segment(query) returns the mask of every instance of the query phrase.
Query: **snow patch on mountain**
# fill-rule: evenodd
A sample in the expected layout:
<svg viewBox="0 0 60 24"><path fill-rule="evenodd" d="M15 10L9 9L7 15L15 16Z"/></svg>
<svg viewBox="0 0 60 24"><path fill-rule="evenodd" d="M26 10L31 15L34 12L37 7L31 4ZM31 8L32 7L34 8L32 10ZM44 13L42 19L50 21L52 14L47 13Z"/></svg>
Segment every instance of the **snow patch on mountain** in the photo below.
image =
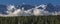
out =
<svg viewBox="0 0 60 24"><path fill-rule="evenodd" d="M8 5L7 8L7 12L6 10L7 15L3 14L0 14L0 16L29 16L36 15L34 16L45 15L60 15L60 12L55 12L57 11L53 12L50 12L45 10L47 6L47 5L42 4L38 6L36 6L36 7L31 9L25 10L23 6L22 9L18 9L13 5ZM39 7L44 8L42 9L38 9Z"/></svg>

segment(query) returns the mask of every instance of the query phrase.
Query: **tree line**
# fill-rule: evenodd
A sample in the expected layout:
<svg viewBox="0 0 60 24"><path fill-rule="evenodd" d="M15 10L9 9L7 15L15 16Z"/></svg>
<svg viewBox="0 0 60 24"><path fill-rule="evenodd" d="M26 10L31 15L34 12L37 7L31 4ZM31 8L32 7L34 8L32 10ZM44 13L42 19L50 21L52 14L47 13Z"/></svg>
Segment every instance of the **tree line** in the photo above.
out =
<svg viewBox="0 0 60 24"><path fill-rule="evenodd" d="M60 24L60 16L18 16L16 17L0 17L0 24Z"/></svg>

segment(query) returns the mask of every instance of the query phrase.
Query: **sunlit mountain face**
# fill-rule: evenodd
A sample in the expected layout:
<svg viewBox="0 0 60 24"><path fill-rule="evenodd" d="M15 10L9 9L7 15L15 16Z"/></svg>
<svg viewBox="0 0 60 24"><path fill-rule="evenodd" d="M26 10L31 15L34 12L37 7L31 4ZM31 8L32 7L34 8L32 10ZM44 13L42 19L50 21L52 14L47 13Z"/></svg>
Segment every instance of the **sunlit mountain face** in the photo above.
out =
<svg viewBox="0 0 60 24"><path fill-rule="evenodd" d="M54 5L50 3L47 4L35 5L24 4L15 6L16 5L10 5L12 4L8 5L0 5L0 16L29 16L36 15L34 16L45 15L60 15L60 6L58 5Z"/></svg>

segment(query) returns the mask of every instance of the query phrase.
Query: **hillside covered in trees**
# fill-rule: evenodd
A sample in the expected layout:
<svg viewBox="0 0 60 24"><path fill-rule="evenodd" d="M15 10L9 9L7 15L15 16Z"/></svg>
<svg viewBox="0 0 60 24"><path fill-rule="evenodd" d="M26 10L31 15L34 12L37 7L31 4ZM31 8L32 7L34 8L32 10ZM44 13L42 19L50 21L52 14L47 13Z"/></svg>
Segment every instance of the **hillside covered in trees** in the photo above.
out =
<svg viewBox="0 0 60 24"><path fill-rule="evenodd" d="M60 24L60 16L18 16L16 17L0 17L0 24Z"/></svg>

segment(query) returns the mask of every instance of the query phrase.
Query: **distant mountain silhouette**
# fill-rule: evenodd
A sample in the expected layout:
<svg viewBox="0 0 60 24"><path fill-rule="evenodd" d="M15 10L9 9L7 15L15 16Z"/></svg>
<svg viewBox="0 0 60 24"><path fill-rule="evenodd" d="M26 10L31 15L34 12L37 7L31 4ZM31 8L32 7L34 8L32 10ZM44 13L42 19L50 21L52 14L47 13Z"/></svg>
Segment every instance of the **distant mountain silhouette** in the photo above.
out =
<svg viewBox="0 0 60 24"><path fill-rule="evenodd" d="M60 6L55 6L51 3L48 3L46 9L44 10L51 12L55 12L56 10L56 12L60 11Z"/></svg>
<svg viewBox="0 0 60 24"><path fill-rule="evenodd" d="M54 12L55 10L55 6L53 4L49 3L48 2L46 9L44 9L50 12Z"/></svg>
<svg viewBox="0 0 60 24"><path fill-rule="evenodd" d="M22 8L23 6L24 8L24 10L28 10L34 8L36 6L32 5L28 5L24 4L23 5L19 5L18 8L20 7L21 10Z"/></svg>
<svg viewBox="0 0 60 24"><path fill-rule="evenodd" d="M51 3L48 3L46 8L45 11L53 12L58 11L56 12L60 11L60 6L59 5L55 6ZM22 9L23 6L24 8L24 10L28 10L36 7L34 5L24 4L22 5L18 5L18 7L16 6L17 9ZM0 5L0 13L3 14L8 14L6 13L7 9L7 6L5 5ZM41 7L37 8L40 9L44 9ZM33 12L33 11L32 10L32 12Z"/></svg>
<svg viewBox="0 0 60 24"><path fill-rule="evenodd" d="M5 5L0 5L0 13L5 14L6 14L7 8L7 6Z"/></svg>

